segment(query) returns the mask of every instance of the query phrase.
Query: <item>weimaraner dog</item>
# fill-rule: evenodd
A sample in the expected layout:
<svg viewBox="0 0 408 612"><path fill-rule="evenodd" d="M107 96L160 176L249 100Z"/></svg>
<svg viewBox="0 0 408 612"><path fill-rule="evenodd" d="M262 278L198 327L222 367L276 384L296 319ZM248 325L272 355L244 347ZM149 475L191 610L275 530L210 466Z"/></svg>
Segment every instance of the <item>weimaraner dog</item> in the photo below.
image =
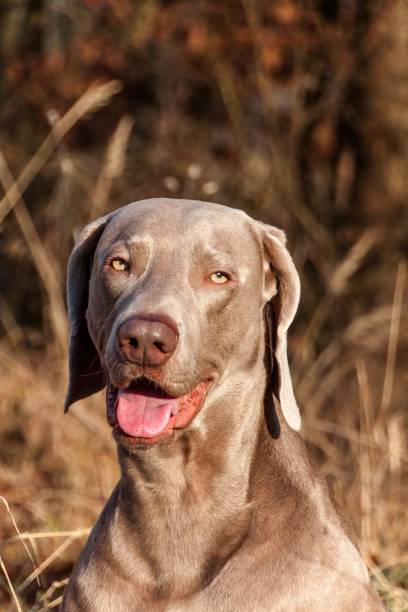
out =
<svg viewBox="0 0 408 612"><path fill-rule="evenodd" d="M244 212L219 205L189 200L153 199L133 203L85 226L68 264L68 300L70 327L70 381L65 407L107 386L107 417L117 443L121 477L90 536L71 577L61 608L65 611L134 612L138 611L247 612L273 611L370 612L384 609L370 586L367 571L331 501L326 484L309 461L300 434L300 417L292 387L287 357L287 331L298 307L300 283L281 230L251 219Z"/></svg>

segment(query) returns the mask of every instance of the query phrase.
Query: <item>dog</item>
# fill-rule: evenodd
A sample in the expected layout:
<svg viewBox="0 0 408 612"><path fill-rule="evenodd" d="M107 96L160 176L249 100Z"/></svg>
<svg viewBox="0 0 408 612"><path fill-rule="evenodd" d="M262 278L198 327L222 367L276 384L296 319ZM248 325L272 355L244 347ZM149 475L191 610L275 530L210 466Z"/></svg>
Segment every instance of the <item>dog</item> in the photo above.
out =
<svg viewBox="0 0 408 612"><path fill-rule="evenodd" d="M92 531L66 588L61 609L66 612L82 611L125 612L137 611L248 612L276 611L369 612L385 609L369 583L368 573L331 500L326 483L309 460L299 432L302 423L293 390L287 356L287 332L299 304L300 282L281 230L252 219L242 211L211 203L159 198L132 203L87 225L80 235L68 264L68 306L70 329L69 384L65 406L107 387L107 417L117 444L121 478Z"/></svg>

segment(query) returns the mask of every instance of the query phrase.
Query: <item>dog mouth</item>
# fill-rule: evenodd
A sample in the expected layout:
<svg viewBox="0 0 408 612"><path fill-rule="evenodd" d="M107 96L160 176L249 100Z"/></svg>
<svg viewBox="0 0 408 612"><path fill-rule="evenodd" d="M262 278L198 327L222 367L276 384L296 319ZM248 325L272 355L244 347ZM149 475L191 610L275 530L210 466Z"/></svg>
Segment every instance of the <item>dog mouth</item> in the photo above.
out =
<svg viewBox="0 0 408 612"><path fill-rule="evenodd" d="M115 439L128 445L152 445L171 436L174 431L187 427L199 411L207 394L211 381L207 380L200 383L189 392L181 396L172 396L154 382L146 378L141 378L134 381L127 387L123 389L108 385L107 392L107 422L113 427Z"/></svg>

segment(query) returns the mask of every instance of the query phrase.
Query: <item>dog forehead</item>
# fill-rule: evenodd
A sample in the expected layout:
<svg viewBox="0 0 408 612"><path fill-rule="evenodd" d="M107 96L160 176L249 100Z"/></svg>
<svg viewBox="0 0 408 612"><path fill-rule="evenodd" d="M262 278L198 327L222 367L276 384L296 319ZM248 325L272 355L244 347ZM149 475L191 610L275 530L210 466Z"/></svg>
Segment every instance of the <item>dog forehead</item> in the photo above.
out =
<svg viewBox="0 0 408 612"><path fill-rule="evenodd" d="M161 198L134 202L115 211L101 238L100 246L105 246L118 240L136 241L139 237L149 237L155 242L167 241L177 247L178 240L182 238L184 247L189 241L196 246L200 243L204 246L214 247L221 246L242 250L243 244L254 242L253 221L247 214L240 210L218 204L192 200L182 200Z"/></svg>

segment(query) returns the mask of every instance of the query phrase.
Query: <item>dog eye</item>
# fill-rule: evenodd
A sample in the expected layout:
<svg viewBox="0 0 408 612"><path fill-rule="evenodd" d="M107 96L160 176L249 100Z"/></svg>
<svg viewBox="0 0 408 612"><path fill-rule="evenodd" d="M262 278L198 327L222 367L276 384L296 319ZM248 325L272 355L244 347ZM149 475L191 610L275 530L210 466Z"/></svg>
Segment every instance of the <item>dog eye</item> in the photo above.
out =
<svg viewBox="0 0 408 612"><path fill-rule="evenodd" d="M110 265L114 270L119 271L124 271L129 269L129 264L124 259L120 258L114 258L110 261Z"/></svg>
<svg viewBox="0 0 408 612"><path fill-rule="evenodd" d="M210 281L216 284L224 284L230 280L230 276L228 274L221 271L216 271L209 276Z"/></svg>

